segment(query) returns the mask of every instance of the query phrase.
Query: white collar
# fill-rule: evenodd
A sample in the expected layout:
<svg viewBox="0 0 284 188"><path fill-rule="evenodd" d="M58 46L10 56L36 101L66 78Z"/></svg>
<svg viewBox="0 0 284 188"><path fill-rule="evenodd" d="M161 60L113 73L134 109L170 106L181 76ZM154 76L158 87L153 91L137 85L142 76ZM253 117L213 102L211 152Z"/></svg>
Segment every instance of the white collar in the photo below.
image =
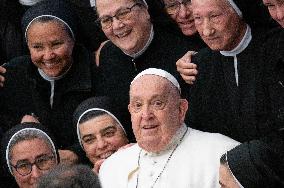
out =
<svg viewBox="0 0 284 188"><path fill-rule="evenodd" d="M251 29L248 24L247 27L247 28L244 36L241 41L238 45L238 46L233 49L234 50L228 51L220 51L221 54L225 56L235 56L242 52L242 51L246 49L246 48L249 44L252 38L251 31Z"/></svg>
<svg viewBox="0 0 284 188"><path fill-rule="evenodd" d="M38 71L42 78L50 82L51 82L62 79L69 71L72 65L71 63L71 65L62 75L55 77L51 77L46 74L42 69L38 68Z"/></svg>
<svg viewBox="0 0 284 188"><path fill-rule="evenodd" d="M143 54L147 49L151 43L153 39L154 35L154 31L153 26L152 24L151 27L150 35L147 42L143 48L139 51L137 53L131 54L131 55L124 52L125 54L135 59L136 58Z"/></svg>
<svg viewBox="0 0 284 188"><path fill-rule="evenodd" d="M169 152L180 142L182 141L181 139L183 138L186 131L189 131L188 127L183 123L181 127L178 129L173 137L170 142L166 147L166 148L159 152L155 153L146 151L147 150L142 149L142 151L141 156L146 155L154 157L155 156L159 156Z"/></svg>

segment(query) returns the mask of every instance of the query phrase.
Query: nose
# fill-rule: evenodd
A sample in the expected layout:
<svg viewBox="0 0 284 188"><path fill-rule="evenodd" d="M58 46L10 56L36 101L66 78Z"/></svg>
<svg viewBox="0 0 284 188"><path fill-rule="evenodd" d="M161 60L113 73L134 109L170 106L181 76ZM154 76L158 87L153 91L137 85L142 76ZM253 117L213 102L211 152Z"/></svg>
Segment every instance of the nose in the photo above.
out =
<svg viewBox="0 0 284 188"><path fill-rule="evenodd" d="M210 35L214 34L215 30L211 25L211 23L209 22L210 21L205 19L203 23L202 30L202 34L207 37L212 36Z"/></svg>
<svg viewBox="0 0 284 188"><path fill-rule="evenodd" d="M55 55L54 51L50 48L46 48L44 52L44 57L43 55L44 60L50 60L54 58L55 56Z"/></svg>
<svg viewBox="0 0 284 188"><path fill-rule="evenodd" d="M283 20L284 18L284 5L282 5L283 7L282 8L280 7L277 8L276 12L276 16L278 20Z"/></svg>
<svg viewBox="0 0 284 188"><path fill-rule="evenodd" d="M115 17L113 17L113 19L112 26L113 30L122 28L124 26L123 22Z"/></svg>
<svg viewBox="0 0 284 188"><path fill-rule="evenodd" d="M107 143L104 138L100 137L98 137L97 140L97 148L100 149L104 149L107 145Z"/></svg>
<svg viewBox="0 0 284 188"><path fill-rule="evenodd" d="M147 120L151 118L153 116L153 112L150 106L148 104L146 107L146 104L142 110L142 118L143 120Z"/></svg>
<svg viewBox="0 0 284 188"><path fill-rule="evenodd" d="M178 14L178 17L181 18L186 18L190 15L190 11L188 7L187 7L183 4L181 4L180 7Z"/></svg>
<svg viewBox="0 0 284 188"><path fill-rule="evenodd" d="M36 165L33 165L32 168L31 174L31 178L35 179L35 180L39 178L41 174L40 168L39 170Z"/></svg>

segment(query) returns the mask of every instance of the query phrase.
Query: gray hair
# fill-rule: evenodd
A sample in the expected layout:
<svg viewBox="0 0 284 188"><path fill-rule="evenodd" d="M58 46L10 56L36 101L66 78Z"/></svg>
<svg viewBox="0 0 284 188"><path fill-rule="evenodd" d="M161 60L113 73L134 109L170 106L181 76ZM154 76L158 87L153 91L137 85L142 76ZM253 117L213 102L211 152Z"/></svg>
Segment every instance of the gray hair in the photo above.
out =
<svg viewBox="0 0 284 188"><path fill-rule="evenodd" d="M43 175L39 180L37 186L37 188L71 188L69 187L78 188L101 188L100 182L98 177L88 166L82 165L73 165L59 164L59 165L50 170L47 174Z"/></svg>
<svg viewBox="0 0 284 188"><path fill-rule="evenodd" d="M97 0L92 0L94 1L90 0L91 5L97 14L98 16L97 5ZM147 8L148 8L148 4L147 4L146 0L133 0L133 2L142 4L144 6Z"/></svg>
<svg viewBox="0 0 284 188"><path fill-rule="evenodd" d="M33 128L25 128L15 133L11 138L7 146L6 151L6 158L7 164L9 168L11 174L13 174L12 171L10 163L11 158L12 158L11 154L11 150L12 150L14 146L20 142L29 140L38 139L43 140L47 145L50 149L55 157L57 162L57 158L55 146L53 142L49 136L46 133L39 129Z"/></svg>

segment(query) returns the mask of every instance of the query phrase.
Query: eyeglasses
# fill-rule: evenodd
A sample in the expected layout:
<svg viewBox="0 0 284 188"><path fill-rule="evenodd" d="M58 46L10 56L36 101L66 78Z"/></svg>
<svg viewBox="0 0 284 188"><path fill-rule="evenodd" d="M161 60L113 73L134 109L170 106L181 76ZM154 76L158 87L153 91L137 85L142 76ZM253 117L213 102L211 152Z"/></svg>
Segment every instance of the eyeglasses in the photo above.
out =
<svg viewBox="0 0 284 188"><path fill-rule="evenodd" d="M54 156L52 156L44 155L37 158L36 158L34 163L26 162L28 161L20 162L16 162L19 164L13 165L11 163L11 166L15 168L15 169L20 175L25 176L31 173L33 164L34 166L35 164L37 168L41 170L47 170L51 168L51 167L55 165L56 161Z"/></svg>
<svg viewBox="0 0 284 188"><path fill-rule="evenodd" d="M113 16L104 16L100 18L98 18L96 22L101 24L101 27L105 29L107 29L111 27L113 22L113 18L116 18L117 20L124 21L129 20L130 16L131 18L131 13L132 9L136 6L140 6L143 4L137 3L136 3L130 7L121 9Z"/></svg>
<svg viewBox="0 0 284 188"><path fill-rule="evenodd" d="M165 8L168 14L172 15L176 14L180 11L180 7L182 3L186 8L189 8L191 4L191 0L183 0L180 2L181 1L176 1L172 3L168 4L165 5Z"/></svg>

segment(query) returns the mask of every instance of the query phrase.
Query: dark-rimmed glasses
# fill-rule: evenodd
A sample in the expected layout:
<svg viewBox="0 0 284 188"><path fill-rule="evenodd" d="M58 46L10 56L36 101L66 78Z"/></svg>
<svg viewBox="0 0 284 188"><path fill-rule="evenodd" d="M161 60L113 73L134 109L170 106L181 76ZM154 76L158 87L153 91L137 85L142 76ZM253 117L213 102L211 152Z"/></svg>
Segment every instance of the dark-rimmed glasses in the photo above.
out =
<svg viewBox="0 0 284 188"><path fill-rule="evenodd" d="M11 164L11 166L15 168L15 169L20 175L25 176L31 173L33 164L34 166L35 164L37 168L41 170L47 170L54 166L56 162L55 158L52 154L52 156L47 155L43 155L39 157L35 159L36 160L32 163L31 163L27 161L17 162L16 166Z"/></svg>
<svg viewBox="0 0 284 188"><path fill-rule="evenodd" d="M136 3L130 7L120 9L114 16L103 16L97 19L96 22L101 24L101 27L105 29L107 29L111 27L113 22L114 17L115 18L120 21L127 21L131 17L131 13L132 9L136 6L142 6L142 4L140 3Z"/></svg>
<svg viewBox="0 0 284 188"><path fill-rule="evenodd" d="M178 13L180 9L181 4L182 4L187 8L189 8L191 4L191 0L184 0L180 1L176 1L165 5L165 8L168 14L173 15Z"/></svg>

